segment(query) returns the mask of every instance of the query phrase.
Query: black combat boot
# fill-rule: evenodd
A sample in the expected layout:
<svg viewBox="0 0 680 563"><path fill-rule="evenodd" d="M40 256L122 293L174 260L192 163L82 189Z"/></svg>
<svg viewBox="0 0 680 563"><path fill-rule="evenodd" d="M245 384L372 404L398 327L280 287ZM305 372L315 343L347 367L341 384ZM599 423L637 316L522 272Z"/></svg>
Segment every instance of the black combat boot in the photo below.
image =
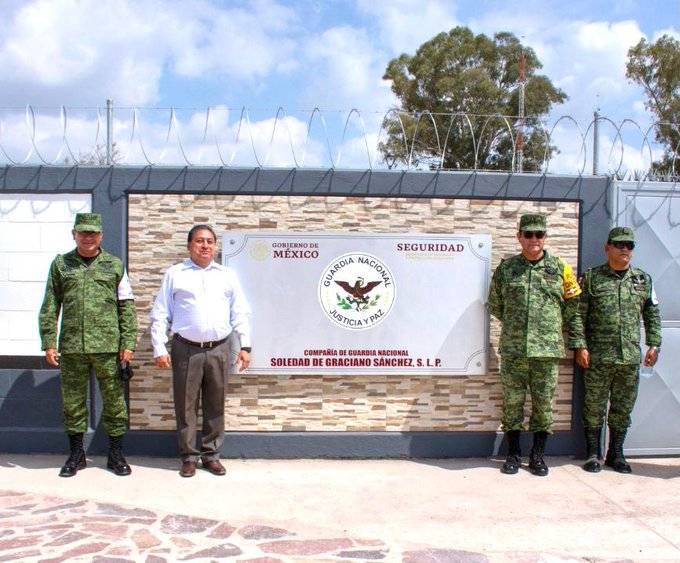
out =
<svg viewBox="0 0 680 563"><path fill-rule="evenodd" d="M548 433L542 431L540 432L535 432L534 435L533 446L530 454L529 469L534 475L541 476L546 476L549 472L548 468L543 459Z"/></svg>
<svg viewBox="0 0 680 563"><path fill-rule="evenodd" d="M585 432L587 452L587 459L583 467L584 471L596 473L600 472L602 468L599 461L600 455L600 447L601 427L595 428L585 428Z"/></svg>
<svg viewBox="0 0 680 563"><path fill-rule="evenodd" d="M506 437L508 445L508 453L505 461L501 469L501 472L507 474L516 474L521 466L520 432L520 430L514 430L506 432Z"/></svg>
<svg viewBox="0 0 680 563"><path fill-rule="evenodd" d="M71 477L76 475L77 471L86 468L86 458L83 446L83 433L79 433L77 434L68 434L70 449L70 454L60 471L59 476L64 477Z"/></svg>
<svg viewBox="0 0 680 563"><path fill-rule="evenodd" d="M617 472L622 473L631 473L632 471L631 467L626 460L623 451L623 446L627 431L617 431L610 428L610 437L608 450L605 461L605 465L609 466Z"/></svg>
<svg viewBox="0 0 680 563"><path fill-rule="evenodd" d="M119 436L109 436L110 445L107 462L107 467L113 471L117 476L126 476L131 474L131 468L127 463L122 453L122 447L123 435Z"/></svg>

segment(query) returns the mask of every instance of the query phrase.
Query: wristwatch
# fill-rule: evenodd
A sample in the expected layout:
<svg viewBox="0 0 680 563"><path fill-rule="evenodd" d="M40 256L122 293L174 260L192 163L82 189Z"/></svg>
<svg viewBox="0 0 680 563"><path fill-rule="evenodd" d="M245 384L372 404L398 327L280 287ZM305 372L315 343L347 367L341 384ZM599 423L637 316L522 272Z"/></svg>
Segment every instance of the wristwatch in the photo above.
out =
<svg viewBox="0 0 680 563"><path fill-rule="evenodd" d="M252 348L250 347L241 347L241 351L244 351L248 353L251 353Z"/></svg>

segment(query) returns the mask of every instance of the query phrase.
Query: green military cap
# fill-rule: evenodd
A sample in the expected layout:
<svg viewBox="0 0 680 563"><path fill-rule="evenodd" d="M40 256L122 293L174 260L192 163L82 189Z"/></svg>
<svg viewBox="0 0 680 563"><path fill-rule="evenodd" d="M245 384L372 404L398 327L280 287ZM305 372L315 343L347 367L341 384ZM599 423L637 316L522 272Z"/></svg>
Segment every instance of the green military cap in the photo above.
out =
<svg viewBox="0 0 680 563"><path fill-rule="evenodd" d="M81 232L102 232L102 215L95 213L77 213L75 219L74 230Z"/></svg>
<svg viewBox="0 0 680 563"><path fill-rule="evenodd" d="M610 230L608 238L608 242L635 242L635 237L632 228L628 227L615 227Z"/></svg>
<svg viewBox="0 0 680 563"><path fill-rule="evenodd" d="M523 214L520 219L519 226L519 231L547 231L546 223L546 219L545 215L539 214Z"/></svg>

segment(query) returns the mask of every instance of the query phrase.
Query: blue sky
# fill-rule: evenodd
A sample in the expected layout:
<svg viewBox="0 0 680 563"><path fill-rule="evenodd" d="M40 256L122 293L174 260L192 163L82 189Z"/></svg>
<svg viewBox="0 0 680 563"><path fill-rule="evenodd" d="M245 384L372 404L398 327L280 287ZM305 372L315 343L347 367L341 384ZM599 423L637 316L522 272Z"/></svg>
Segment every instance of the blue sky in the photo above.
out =
<svg viewBox="0 0 680 563"><path fill-rule="evenodd" d="M62 123L55 107L102 106L108 96L119 106L147 108L198 108L177 112L165 163L179 158L174 137L180 130L183 146L192 161L214 162L215 150L201 146L205 130L205 107L214 106L208 138L215 138L234 163L251 164L247 147L235 147L240 107L249 106L250 132L260 154L269 153L269 165L291 165L290 144L302 154L310 108L324 108L334 155L343 150L346 166L366 166L360 122L353 120L342 144L342 125L350 109L361 109L372 151L377 139L380 116L396 103L387 84L380 79L389 60L403 52L412 53L424 41L457 25L467 25L476 33L513 32L536 51L544 65L543 72L569 96L569 101L555 110L551 120L568 113L586 128L596 106L616 123L628 117L645 126L650 120L640 88L625 79L626 51L642 37L652 41L665 32L680 39L680 1L542 1L346 0L158 1L108 0L90 1L58 0L26 1L4 0L0 34L2 148L16 161L30 150L25 111L8 109L35 105L40 150L51 157L64 155ZM141 158L137 140L142 139L145 150L159 156L167 136L169 111L141 110L133 136L131 111L116 112L117 140L133 163ZM96 123L94 111L69 111L68 136L71 152L85 151L94 143ZM580 140L564 121L555 134L563 134L557 168L568 172L579 167ZM307 164L327 165L321 121L316 119L307 149ZM625 151L630 167L642 166L639 137L629 131L624 139L630 145ZM269 143L277 107L287 108L286 133L280 125L273 143ZM613 139L615 134L604 125L602 134ZM605 139L603 150L612 152Z"/></svg>

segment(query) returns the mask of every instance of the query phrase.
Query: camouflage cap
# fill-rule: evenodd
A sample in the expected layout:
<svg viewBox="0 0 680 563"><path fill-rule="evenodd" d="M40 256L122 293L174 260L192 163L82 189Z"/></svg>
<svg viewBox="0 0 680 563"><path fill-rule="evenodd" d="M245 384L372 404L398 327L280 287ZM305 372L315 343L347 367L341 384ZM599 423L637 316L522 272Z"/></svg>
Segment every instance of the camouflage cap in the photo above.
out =
<svg viewBox="0 0 680 563"><path fill-rule="evenodd" d="M102 215L95 213L77 213L75 219L74 226L74 230L80 232L102 232Z"/></svg>
<svg viewBox="0 0 680 563"><path fill-rule="evenodd" d="M539 214L523 214L520 219L518 231L547 231L546 220L545 215Z"/></svg>
<svg viewBox="0 0 680 563"><path fill-rule="evenodd" d="M608 242L635 242L635 237L632 228L628 227L615 227L610 230L608 237Z"/></svg>

